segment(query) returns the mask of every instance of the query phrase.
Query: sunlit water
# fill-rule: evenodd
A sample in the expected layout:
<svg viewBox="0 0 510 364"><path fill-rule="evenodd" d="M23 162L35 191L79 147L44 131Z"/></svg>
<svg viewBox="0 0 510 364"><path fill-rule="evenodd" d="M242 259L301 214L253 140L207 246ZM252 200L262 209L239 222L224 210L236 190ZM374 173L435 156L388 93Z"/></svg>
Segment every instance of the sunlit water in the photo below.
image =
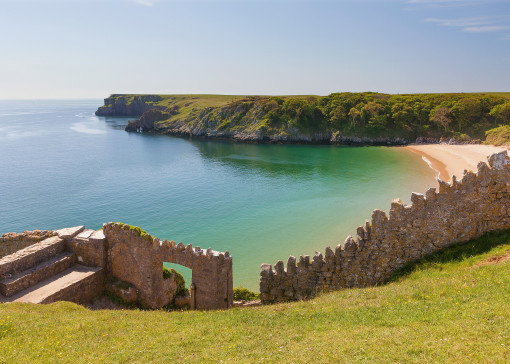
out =
<svg viewBox="0 0 510 364"><path fill-rule="evenodd" d="M140 226L155 236L222 251L228 250L234 258L234 285L258 289L260 263L274 263L279 259L308 254L340 243L370 216L372 209L379 208L387 211L393 198L400 197L407 202L411 191L423 192L435 184L434 173L417 155L398 148L285 145L251 145L189 140L171 137L128 133L123 130L128 119L95 117L93 113L102 101L0 101L0 232L21 231L34 228L49 229L80 225L98 229L104 222L119 221Z"/></svg>

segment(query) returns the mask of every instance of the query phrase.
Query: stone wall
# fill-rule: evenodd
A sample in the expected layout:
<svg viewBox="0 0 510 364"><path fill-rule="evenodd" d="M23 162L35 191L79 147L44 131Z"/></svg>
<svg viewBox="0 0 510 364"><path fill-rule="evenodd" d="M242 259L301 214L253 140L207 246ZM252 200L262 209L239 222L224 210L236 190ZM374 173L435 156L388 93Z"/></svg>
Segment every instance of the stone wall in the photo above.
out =
<svg viewBox="0 0 510 364"><path fill-rule="evenodd" d="M117 223L109 223L104 226L103 230L108 242L107 255L107 272L113 278L132 284L138 290L138 298L142 304L148 307L159 307L168 303L171 289L169 280L163 280L163 263L166 262L179 264L192 269L192 284L194 288L192 307L198 309L225 309L233 306L233 299L232 259L227 252L223 253L208 249L204 251L199 247L185 246L181 243L177 244L172 241L160 240L130 226Z"/></svg>
<svg viewBox="0 0 510 364"><path fill-rule="evenodd" d="M79 233L71 238L66 239L66 245L68 250L73 252L77 255L77 260L80 264L91 267L106 267L107 243L103 231L101 230L96 231L92 230L85 230L84 227L80 227Z"/></svg>
<svg viewBox="0 0 510 364"><path fill-rule="evenodd" d="M357 227L357 237L348 236L343 245L339 245L334 249L327 247L324 255L316 252L310 263L310 256L301 256L298 261L292 256L288 259L286 269L282 260L278 261L273 268L269 263L261 266L260 292L262 302L268 303L303 299L315 296L318 292L336 290L347 287L359 287L380 284L386 281L394 271L409 262L414 261L457 242L463 242L476 238L489 231L510 228L510 159L506 151L488 157L489 166L481 161L477 173L465 171L461 181L457 181L454 175L451 184L439 180L439 192L434 188L429 189L425 195L412 193L410 206L403 205L399 199L393 202L388 216L385 212L378 210L373 211L371 222L367 221L364 226Z"/></svg>
<svg viewBox="0 0 510 364"><path fill-rule="evenodd" d="M1 235L0 240L0 258L10 255L18 251L43 240L53 235L53 231L41 230L35 230L33 231L26 231L22 233L6 233Z"/></svg>

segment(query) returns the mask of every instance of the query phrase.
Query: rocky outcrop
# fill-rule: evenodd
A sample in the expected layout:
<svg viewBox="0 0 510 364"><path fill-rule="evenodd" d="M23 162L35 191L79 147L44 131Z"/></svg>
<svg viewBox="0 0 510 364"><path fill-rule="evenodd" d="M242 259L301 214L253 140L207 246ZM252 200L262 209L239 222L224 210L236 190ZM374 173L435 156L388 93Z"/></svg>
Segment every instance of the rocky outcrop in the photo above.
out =
<svg viewBox="0 0 510 364"><path fill-rule="evenodd" d="M162 125L154 124L154 131L158 133L184 137L210 139L229 140L236 142L253 143L298 144L321 144L344 145L362 146L371 145L375 146L406 145L412 143L413 141L400 138L385 138L381 137L377 138L346 136L326 132L320 133L320 132L305 134L293 129L277 134L266 134L259 130L254 131L240 130L219 130L213 127L204 127L205 123L188 123L177 121L169 125L168 124Z"/></svg>
<svg viewBox="0 0 510 364"><path fill-rule="evenodd" d="M127 116L140 117L145 112L152 109L165 110L164 106L153 104L162 100L162 97L158 95L129 95L113 94L104 100L104 106L99 107L95 114L98 116Z"/></svg>
<svg viewBox="0 0 510 364"><path fill-rule="evenodd" d="M287 261L286 269L283 261L279 261L273 266L266 264L261 265L260 291L261 301L266 303L297 300L313 297L321 292L350 287L360 287L380 284L386 281L394 271L402 266L455 243L467 241L478 237L490 231L510 228L510 159L506 151L488 157L489 167L486 163L480 162L477 173L465 171L462 180L458 181L453 177L451 184L439 180L439 192L434 188L429 189L425 195L413 193L411 197L412 204L408 207L397 200L392 203L389 215L379 210L373 211L371 222L367 221L364 226L358 227L356 237L348 236L344 243L333 248L327 247L324 255L317 251L310 262L310 256L302 256L298 259L292 256Z"/></svg>
<svg viewBox="0 0 510 364"><path fill-rule="evenodd" d="M140 118L134 121L129 121L127 126L126 126L125 130L129 132L149 132L154 130L155 122L166 120L170 117L169 113L156 109L150 109L152 110L145 111Z"/></svg>

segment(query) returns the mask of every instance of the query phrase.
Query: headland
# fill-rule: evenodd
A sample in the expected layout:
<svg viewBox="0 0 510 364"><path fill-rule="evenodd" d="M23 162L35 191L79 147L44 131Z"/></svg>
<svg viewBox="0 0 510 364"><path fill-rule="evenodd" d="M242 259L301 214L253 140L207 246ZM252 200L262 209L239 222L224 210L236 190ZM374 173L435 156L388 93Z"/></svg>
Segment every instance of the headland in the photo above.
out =
<svg viewBox="0 0 510 364"><path fill-rule="evenodd" d="M443 141L450 143L480 143L487 140L491 144L504 144L510 141L509 127L510 93L478 93L394 95L370 92L354 93L332 93L327 96L303 95L283 96L199 95L150 95L114 94L104 100L104 104L95 113L99 116L132 116L137 119L130 122L125 129L130 132L146 132L196 138L225 139L238 142L263 143L296 143L362 145L405 145L411 143L437 143Z"/></svg>

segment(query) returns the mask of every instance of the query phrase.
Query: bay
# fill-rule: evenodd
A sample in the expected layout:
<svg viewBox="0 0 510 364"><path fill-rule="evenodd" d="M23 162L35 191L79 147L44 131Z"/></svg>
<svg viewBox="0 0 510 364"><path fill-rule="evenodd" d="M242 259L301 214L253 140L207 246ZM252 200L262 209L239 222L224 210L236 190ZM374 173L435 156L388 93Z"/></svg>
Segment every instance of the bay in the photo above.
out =
<svg viewBox="0 0 510 364"><path fill-rule="evenodd" d="M398 197L408 202L411 191L423 192L428 188L436 185L434 172L418 156L401 148L294 145L260 145L184 139L166 136L128 133L123 130L129 118L107 118L94 116L94 111L102 104L101 100L52 100L22 101L2 100L0 104L0 233L37 229L52 229L80 225L98 229L106 222L117 221L139 226L158 237L221 251L228 250L234 259L234 285L258 290L260 263L274 263L279 259L286 261L289 255L313 255L316 250L323 252L325 247L339 244L370 216L372 210L377 208L388 211L392 199Z"/></svg>

